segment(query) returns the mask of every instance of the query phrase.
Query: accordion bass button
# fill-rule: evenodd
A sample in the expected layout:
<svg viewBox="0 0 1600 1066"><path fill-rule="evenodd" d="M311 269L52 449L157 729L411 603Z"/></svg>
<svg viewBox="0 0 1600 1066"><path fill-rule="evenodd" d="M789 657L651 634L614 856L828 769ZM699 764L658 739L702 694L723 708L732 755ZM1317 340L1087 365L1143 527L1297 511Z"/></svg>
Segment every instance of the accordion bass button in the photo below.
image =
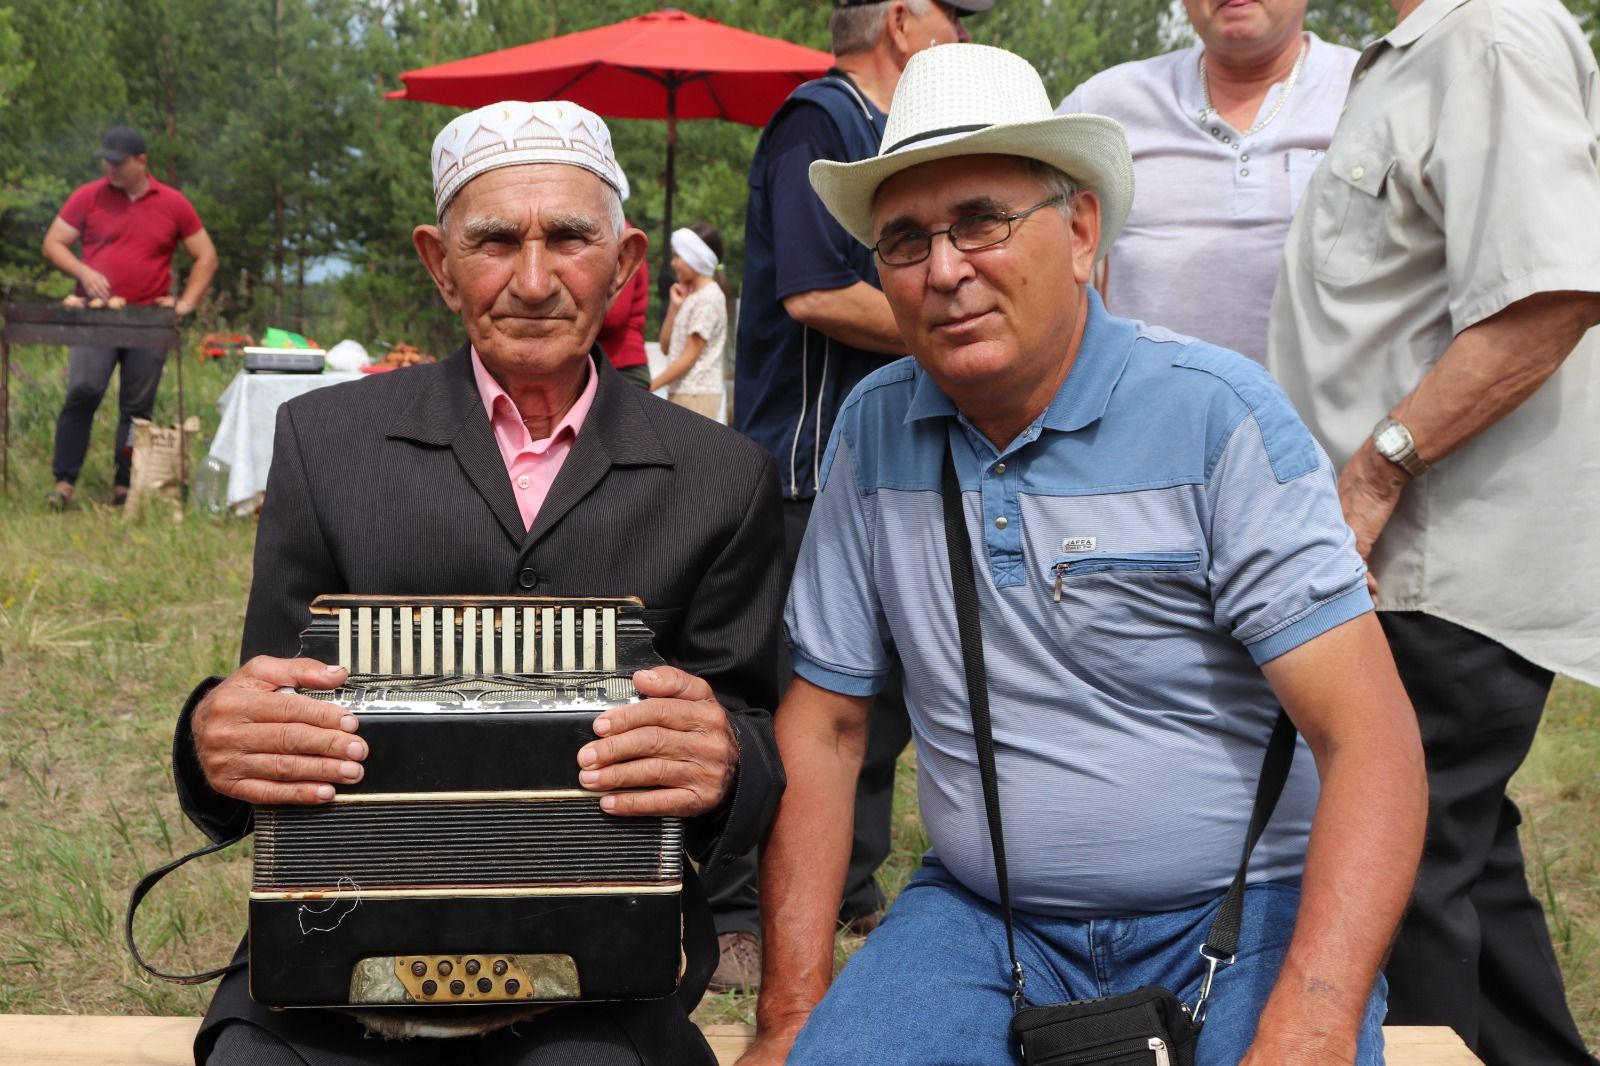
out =
<svg viewBox="0 0 1600 1066"><path fill-rule="evenodd" d="M448 960L441 960L438 964L437 969L440 976L449 976L453 970L453 964Z"/></svg>
<svg viewBox="0 0 1600 1066"><path fill-rule="evenodd" d="M514 996L519 992L521 986L519 981L515 978L506 981L504 988L507 994Z"/></svg>
<svg viewBox="0 0 1600 1066"><path fill-rule="evenodd" d="M437 991L438 985L432 980L428 980L423 982L421 987L424 994L428 996L433 996Z"/></svg>
<svg viewBox="0 0 1600 1066"><path fill-rule="evenodd" d="M507 971L508 965L505 959L499 959L494 961L492 968L492 972L497 976L503 976Z"/></svg>
<svg viewBox="0 0 1600 1066"><path fill-rule="evenodd" d="M481 965L478 959L469 959L465 964L465 970L468 975L475 975L479 973Z"/></svg>
<svg viewBox="0 0 1600 1066"><path fill-rule="evenodd" d="M476 983L478 991L486 994L492 991L493 983L488 977L480 977Z"/></svg>
<svg viewBox="0 0 1600 1066"><path fill-rule="evenodd" d="M450 991L453 996L460 996L464 994L465 990L465 986L463 982L459 980L451 981L450 987Z"/></svg>
<svg viewBox="0 0 1600 1066"><path fill-rule="evenodd" d="M410 968L413 975L419 977L424 977L427 971L427 966L425 962L419 960L412 963Z"/></svg>

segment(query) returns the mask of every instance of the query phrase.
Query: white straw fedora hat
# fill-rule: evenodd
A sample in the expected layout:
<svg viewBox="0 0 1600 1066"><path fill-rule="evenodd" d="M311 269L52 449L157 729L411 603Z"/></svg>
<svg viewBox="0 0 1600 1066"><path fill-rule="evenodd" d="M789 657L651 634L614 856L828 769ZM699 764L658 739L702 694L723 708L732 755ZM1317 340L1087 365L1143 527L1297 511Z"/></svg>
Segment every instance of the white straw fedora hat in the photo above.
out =
<svg viewBox="0 0 1600 1066"><path fill-rule="evenodd" d="M851 235L867 246L873 245L872 202L881 183L898 172L921 163L954 156L986 154L1014 155L1039 160L1061 170L1098 195L1101 213L1101 237L1097 254L1104 254L1126 221L1132 200L1134 180L1131 157L1123 128L1112 119L1090 115L1055 116L1040 76L1026 59L1001 49L976 44L948 44L915 53L906 66L894 94L881 149L877 157L853 163L818 160L809 167L810 182L827 209Z"/></svg>

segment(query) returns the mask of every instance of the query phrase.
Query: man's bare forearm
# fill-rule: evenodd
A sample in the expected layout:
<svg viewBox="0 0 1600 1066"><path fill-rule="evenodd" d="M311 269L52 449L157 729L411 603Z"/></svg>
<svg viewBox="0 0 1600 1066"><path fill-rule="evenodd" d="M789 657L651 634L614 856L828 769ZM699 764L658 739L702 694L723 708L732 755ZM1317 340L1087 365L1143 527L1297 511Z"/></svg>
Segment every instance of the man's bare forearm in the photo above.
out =
<svg viewBox="0 0 1600 1066"><path fill-rule="evenodd" d="M43 244L43 253L48 262L62 272L75 280L79 279L81 271L85 268L85 264L74 254L70 246L47 235Z"/></svg>
<svg viewBox="0 0 1600 1066"><path fill-rule="evenodd" d="M883 292L865 282L857 282L842 288L809 291L788 296L782 301L785 311L799 323L853 347L897 357L908 351Z"/></svg>
<svg viewBox="0 0 1600 1066"><path fill-rule="evenodd" d="M1376 617L1369 613L1311 642L1333 638L1333 655L1311 660L1316 669L1289 676L1302 663L1269 663L1266 671L1285 706L1300 724L1316 756L1323 787L1312 826L1296 926L1283 967L1264 1010L1247 1063L1255 1066L1352 1062L1370 990L1408 900L1420 855L1427 807L1425 769L1414 714L1400 684Z"/></svg>
<svg viewBox="0 0 1600 1066"><path fill-rule="evenodd" d="M1363 744L1367 751L1345 753L1325 776L1318 818L1314 820L1295 934L1258 1028L1257 1045L1305 1049L1305 1062L1351 1062L1374 977L1385 957L1414 881L1426 804L1425 791L1414 783L1418 765L1379 743ZM1326 1059L1308 1053L1320 1048ZM1302 1061L1275 1057L1277 1063Z"/></svg>
<svg viewBox="0 0 1600 1066"><path fill-rule="evenodd" d="M202 295L206 292L214 278L218 268L218 260L215 254L195 261L188 274L180 300L190 307L197 305Z"/></svg>
<svg viewBox="0 0 1600 1066"><path fill-rule="evenodd" d="M1555 372L1586 331L1600 321L1600 293L1556 292L1533 295L1458 334L1410 395L1397 404L1392 413L1410 429L1420 455L1429 462L1437 462L1517 408Z"/></svg>
<svg viewBox="0 0 1600 1066"><path fill-rule="evenodd" d="M866 744L866 715L870 700L833 694L795 677L774 719L778 747L790 782L761 854L760 887L763 934L763 985L757 1015L760 1026L769 1032L797 1028L825 993L832 976L833 943L852 839L854 791Z"/></svg>

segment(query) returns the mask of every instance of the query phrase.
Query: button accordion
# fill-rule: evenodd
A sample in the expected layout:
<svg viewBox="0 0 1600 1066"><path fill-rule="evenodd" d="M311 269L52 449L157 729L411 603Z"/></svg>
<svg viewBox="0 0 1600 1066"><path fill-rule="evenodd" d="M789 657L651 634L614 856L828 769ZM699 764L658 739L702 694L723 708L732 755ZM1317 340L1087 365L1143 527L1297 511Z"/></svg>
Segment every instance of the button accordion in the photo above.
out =
<svg viewBox="0 0 1600 1066"><path fill-rule="evenodd" d="M249 904L251 995L273 1007L533 1004L663 997L675 991L682 972L682 825L680 819L608 816L577 782L577 751L594 737L592 721L607 708L639 699L630 674L661 663L637 600L506 597L411 598L338 595L315 599L300 654L351 670L340 689L302 693L337 703L357 716L369 749L364 778L324 806L256 806L253 878Z"/></svg>

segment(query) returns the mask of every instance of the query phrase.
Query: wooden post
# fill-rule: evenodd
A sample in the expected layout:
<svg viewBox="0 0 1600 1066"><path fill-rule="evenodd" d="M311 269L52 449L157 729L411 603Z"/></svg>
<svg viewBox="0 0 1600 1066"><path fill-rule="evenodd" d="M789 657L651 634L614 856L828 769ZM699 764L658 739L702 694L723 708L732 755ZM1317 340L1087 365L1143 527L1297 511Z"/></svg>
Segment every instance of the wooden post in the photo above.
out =
<svg viewBox="0 0 1600 1066"><path fill-rule="evenodd" d="M172 349L172 356L177 368L177 421L179 432L179 460L180 474L179 497L180 505L187 504L189 491L187 462L189 443L187 434L185 408L183 376L183 361L181 346Z"/></svg>

